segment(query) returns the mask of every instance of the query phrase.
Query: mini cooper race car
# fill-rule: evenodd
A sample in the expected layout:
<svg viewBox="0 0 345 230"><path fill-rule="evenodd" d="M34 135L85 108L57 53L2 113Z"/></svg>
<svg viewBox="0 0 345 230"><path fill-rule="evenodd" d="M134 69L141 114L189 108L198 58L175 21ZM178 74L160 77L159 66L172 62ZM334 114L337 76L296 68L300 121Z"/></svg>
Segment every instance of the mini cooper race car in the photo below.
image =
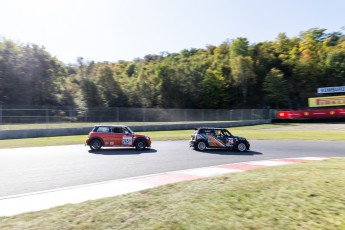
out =
<svg viewBox="0 0 345 230"><path fill-rule="evenodd" d="M225 128L211 128L203 127L195 129L195 132L191 135L190 146L199 151L203 151L207 148L219 148L239 151L242 152L250 149L250 144L247 139L242 137L234 136Z"/></svg>
<svg viewBox="0 0 345 230"><path fill-rule="evenodd" d="M86 141L86 145L90 146L91 150L99 150L103 147L134 147L138 150L142 150L147 147L151 147L151 142L150 137L144 135L136 134L127 126L115 125L96 125L93 129L89 134Z"/></svg>

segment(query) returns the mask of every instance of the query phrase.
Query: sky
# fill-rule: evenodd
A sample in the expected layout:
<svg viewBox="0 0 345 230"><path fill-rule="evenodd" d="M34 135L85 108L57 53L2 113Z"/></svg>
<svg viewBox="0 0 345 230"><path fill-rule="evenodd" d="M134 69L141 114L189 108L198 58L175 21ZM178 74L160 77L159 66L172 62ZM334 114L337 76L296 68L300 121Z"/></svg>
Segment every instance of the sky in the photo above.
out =
<svg viewBox="0 0 345 230"><path fill-rule="evenodd" d="M66 64L75 64L78 57L82 57L86 60L100 62L116 62L120 60L130 61L136 58L142 58L148 54L159 54L163 52L176 53L184 49L197 48L204 48L208 45L219 45L224 42L239 37L245 37L253 44L264 41L274 41L279 33L285 32L288 37L299 36L300 32L315 28L323 28L330 32L345 32L345 0L196 0L0 0L0 37L24 44L30 43L45 47L46 51Z"/></svg>

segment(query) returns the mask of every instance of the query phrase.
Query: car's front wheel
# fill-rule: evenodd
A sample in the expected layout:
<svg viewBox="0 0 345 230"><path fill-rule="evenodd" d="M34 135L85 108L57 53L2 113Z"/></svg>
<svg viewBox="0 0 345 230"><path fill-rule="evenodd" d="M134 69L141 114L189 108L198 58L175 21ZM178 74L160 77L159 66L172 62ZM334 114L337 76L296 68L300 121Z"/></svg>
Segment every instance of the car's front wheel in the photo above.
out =
<svg viewBox="0 0 345 230"><path fill-rule="evenodd" d="M196 146L196 150L200 151L204 151L205 150L207 146L205 142L203 141L199 141Z"/></svg>
<svg viewBox="0 0 345 230"><path fill-rule="evenodd" d="M236 149L241 152L245 151L247 149L247 145L246 147L245 143L241 142L237 145L237 148Z"/></svg>
<svg viewBox="0 0 345 230"><path fill-rule="evenodd" d="M102 145L101 141L97 139L95 139L90 142L90 146L91 150L100 150L102 146Z"/></svg>
<svg viewBox="0 0 345 230"><path fill-rule="evenodd" d="M137 140L135 143L135 148L138 150L142 150L146 148L146 141L142 140Z"/></svg>

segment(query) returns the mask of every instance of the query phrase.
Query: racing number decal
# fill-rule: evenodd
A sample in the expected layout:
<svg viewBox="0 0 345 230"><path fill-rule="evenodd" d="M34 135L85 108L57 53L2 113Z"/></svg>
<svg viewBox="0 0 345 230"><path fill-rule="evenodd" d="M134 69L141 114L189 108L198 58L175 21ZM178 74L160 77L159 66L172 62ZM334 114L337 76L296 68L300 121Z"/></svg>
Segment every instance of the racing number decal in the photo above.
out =
<svg viewBox="0 0 345 230"><path fill-rule="evenodd" d="M132 145L132 137L130 136L124 136L122 139L122 144L125 145Z"/></svg>
<svg viewBox="0 0 345 230"><path fill-rule="evenodd" d="M234 143L234 139L232 138L228 138L226 144L226 146L232 146Z"/></svg>

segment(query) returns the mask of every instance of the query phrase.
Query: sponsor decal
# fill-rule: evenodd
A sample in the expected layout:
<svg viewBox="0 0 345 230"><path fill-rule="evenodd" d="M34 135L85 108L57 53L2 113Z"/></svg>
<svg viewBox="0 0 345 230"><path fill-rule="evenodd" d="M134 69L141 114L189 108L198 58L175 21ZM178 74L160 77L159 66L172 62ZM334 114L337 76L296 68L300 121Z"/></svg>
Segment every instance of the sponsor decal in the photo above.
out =
<svg viewBox="0 0 345 230"><path fill-rule="evenodd" d="M114 145L114 142L109 142L109 145Z"/></svg>
<svg viewBox="0 0 345 230"><path fill-rule="evenodd" d="M310 107L321 107L334 106L338 106L345 105L345 96L334 96L332 97L324 97L312 98L308 98L309 106Z"/></svg>
<svg viewBox="0 0 345 230"><path fill-rule="evenodd" d="M125 145L132 145L132 140L134 139L130 136L123 136L122 140L122 144Z"/></svg>
<svg viewBox="0 0 345 230"><path fill-rule="evenodd" d="M225 147L225 146L221 141L209 134L207 134L208 141L210 146L217 147Z"/></svg>
<svg viewBox="0 0 345 230"><path fill-rule="evenodd" d="M228 138L226 142L226 146L229 146L227 147L232 146L233 146L234 142L234 138Z"/></svg>
<svg viewBox="0 0 345 230"><path fill-rule="evenodd" d="M317 89L317 93L321 94L332 93L336 93L345 92L345 86L340 86L336 87L331 87L319 88Z"/></svg>
<svg viewBox="0 0 345 230"><path fill-rule="evenodd" d="M283 119L297 119L301 118L303 119L314 118L318 118L337 117L345 117L345 109L324 109L322 110L305 110L285 111L278 111L277 113L277 117Z"/></svg>

